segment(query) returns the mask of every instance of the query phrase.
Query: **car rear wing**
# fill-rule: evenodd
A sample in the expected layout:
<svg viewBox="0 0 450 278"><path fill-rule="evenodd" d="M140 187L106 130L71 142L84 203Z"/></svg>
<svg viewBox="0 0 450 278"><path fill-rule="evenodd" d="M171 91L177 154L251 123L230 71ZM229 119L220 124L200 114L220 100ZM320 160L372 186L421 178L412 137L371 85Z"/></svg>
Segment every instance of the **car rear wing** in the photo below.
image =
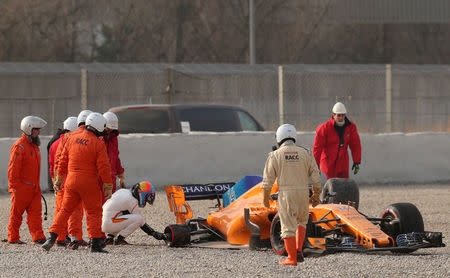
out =
<svg viewBox="0 0 450 278"><path fill-rule="evenodd" d="M186 219L191 219L193 216L192 210L189 205L186 201L189 200L217 199L219 208L221 207L220 200L219 198L222 197L225 192L235 184L233 183L212 183L210 184L195 184L181 185L165 186L166 193L167 197L169 203L170 211L173 212L176 218L176 223L181 224L186 222Z"/></svg>
<svg viewBox="0 0 450 278"><path fill-rule="evenodd" d="M231 188L235 183L220 183L198 184L194 184L178 185L183 189L186 200L202 200L211 199L222 198L223 194Z"/></svg>

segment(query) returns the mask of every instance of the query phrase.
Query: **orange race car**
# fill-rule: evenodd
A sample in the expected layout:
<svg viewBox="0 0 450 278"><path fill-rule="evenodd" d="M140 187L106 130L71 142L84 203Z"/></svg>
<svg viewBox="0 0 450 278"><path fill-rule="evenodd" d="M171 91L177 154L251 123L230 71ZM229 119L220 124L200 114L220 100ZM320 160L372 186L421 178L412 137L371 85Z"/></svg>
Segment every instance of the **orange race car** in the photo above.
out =
<svg viewBox="0 0 450 278"><path fill-rule="evenodd" d="M247 248L251 249L272 248L277 254L286 255L284 243L280 235L281 226L277 208L277 196L278 186L274 184L271 194L270 208L265 208L262 203L263 193L261 186L261 177L245 177L245 178L233 186L229 184L191 185L179 186L166 186L166 192L169 203L170 209L175 214L177 224L167 226L164 232L167 236L166 245L173 247L185 246L191 244L201 244L212 247L219 245L225 248ZM320 204L314 208L310 206L310 217L307 227L307 239L304 246L304 255L349 251L356 252L391 251L401 253L409 253L421 248L444 247L442 240L442 232L425 232L421 212L411 203L398 203L388 206L380 218L369 217L358 211L359 199L359 190L355 182L349 179L329 179L323 187ZM186 200L217 198L217 210L209 214L207 218L193 218L192 210ZM222 196L224 204L219 203Z"/></svg>

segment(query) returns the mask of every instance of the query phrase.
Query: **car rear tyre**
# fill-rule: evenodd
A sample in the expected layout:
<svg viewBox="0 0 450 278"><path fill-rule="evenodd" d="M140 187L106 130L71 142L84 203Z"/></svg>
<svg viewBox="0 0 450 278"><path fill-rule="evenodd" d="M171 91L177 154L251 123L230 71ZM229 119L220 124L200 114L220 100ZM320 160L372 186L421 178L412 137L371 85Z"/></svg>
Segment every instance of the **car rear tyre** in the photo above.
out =
<svg viewBox="0 0 450 278"><path fill-rule="evenodd" d="M168 235L168 239L164 241L166 242L166 244L170 247L178 247L185 246L189 244L191 239L190 234L190 228L188 225L184 224L172 224L174 225L170 225L165 228L164 233Z"/></svg>
<svg viewBox="0 0 450 278"><path fill-rule="evenodd" d="M281 224L279 214L277 213L273 219L271 223L270 232L270 240L271 246L273 250L276 254L286 256L287 254L285 247L283 238L281 236Z"/></svg>
<svg viewBox="0 0 450 278"><path fill-rule="evenodd" d="M424 232L424 225L422 216L420 212L416 206L410 203L396 203L388 206L382 215L382 219L386 219L389 221L384 221L380 224L381 230L390 236L395 240L399 234L404 234L414 232ZM401 250L399 251L392 251L395 253L409 253L415 250Z"/></svg>
<svg viewBox="0 0 450 278"><path fill-rule="evenodd" d="M347 204L350 200L350 202L357 210L359 206L359 189L355 181L351 179L337 178L328 179L323 188L320 198L323 203L331 203L340 204L338 203ZM330 192L335 192L337 196L329 196Z"/></svg>

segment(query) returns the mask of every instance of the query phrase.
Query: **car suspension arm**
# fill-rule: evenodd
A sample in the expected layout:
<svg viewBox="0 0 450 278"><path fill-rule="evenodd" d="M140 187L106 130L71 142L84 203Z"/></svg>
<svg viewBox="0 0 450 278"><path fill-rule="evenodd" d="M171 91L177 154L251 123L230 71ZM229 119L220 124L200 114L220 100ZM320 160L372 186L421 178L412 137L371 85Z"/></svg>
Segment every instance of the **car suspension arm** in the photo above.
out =
<svg viewBox="0 0 450 278"><path fill-rule="evenodd" d="M249 248L250 250L254 250L259 248L260 236L261 232L260 231L260 227L256 224L252 222L251 223L250 217L249 208L244 208L244 216L245 222L247 226L251 233L251 236L249 242Z"/></svg>

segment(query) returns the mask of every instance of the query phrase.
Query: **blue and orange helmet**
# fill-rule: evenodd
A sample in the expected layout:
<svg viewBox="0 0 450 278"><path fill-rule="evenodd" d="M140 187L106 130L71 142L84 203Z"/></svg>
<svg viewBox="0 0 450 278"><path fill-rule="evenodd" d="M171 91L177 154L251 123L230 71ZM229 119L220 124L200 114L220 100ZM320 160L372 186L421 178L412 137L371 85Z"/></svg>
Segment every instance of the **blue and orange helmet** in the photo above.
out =
<svg viewBox="0 0 450 278"><path fill-rule="evenodd" d="M148 203L152 205L155 199L155 192L154 187L150 182L146 181L142 181L142 182L136 184L132 187L131 192L132 190L132 194L138 201L139 208L140 207L145 207L146 203Z"/></svg>

